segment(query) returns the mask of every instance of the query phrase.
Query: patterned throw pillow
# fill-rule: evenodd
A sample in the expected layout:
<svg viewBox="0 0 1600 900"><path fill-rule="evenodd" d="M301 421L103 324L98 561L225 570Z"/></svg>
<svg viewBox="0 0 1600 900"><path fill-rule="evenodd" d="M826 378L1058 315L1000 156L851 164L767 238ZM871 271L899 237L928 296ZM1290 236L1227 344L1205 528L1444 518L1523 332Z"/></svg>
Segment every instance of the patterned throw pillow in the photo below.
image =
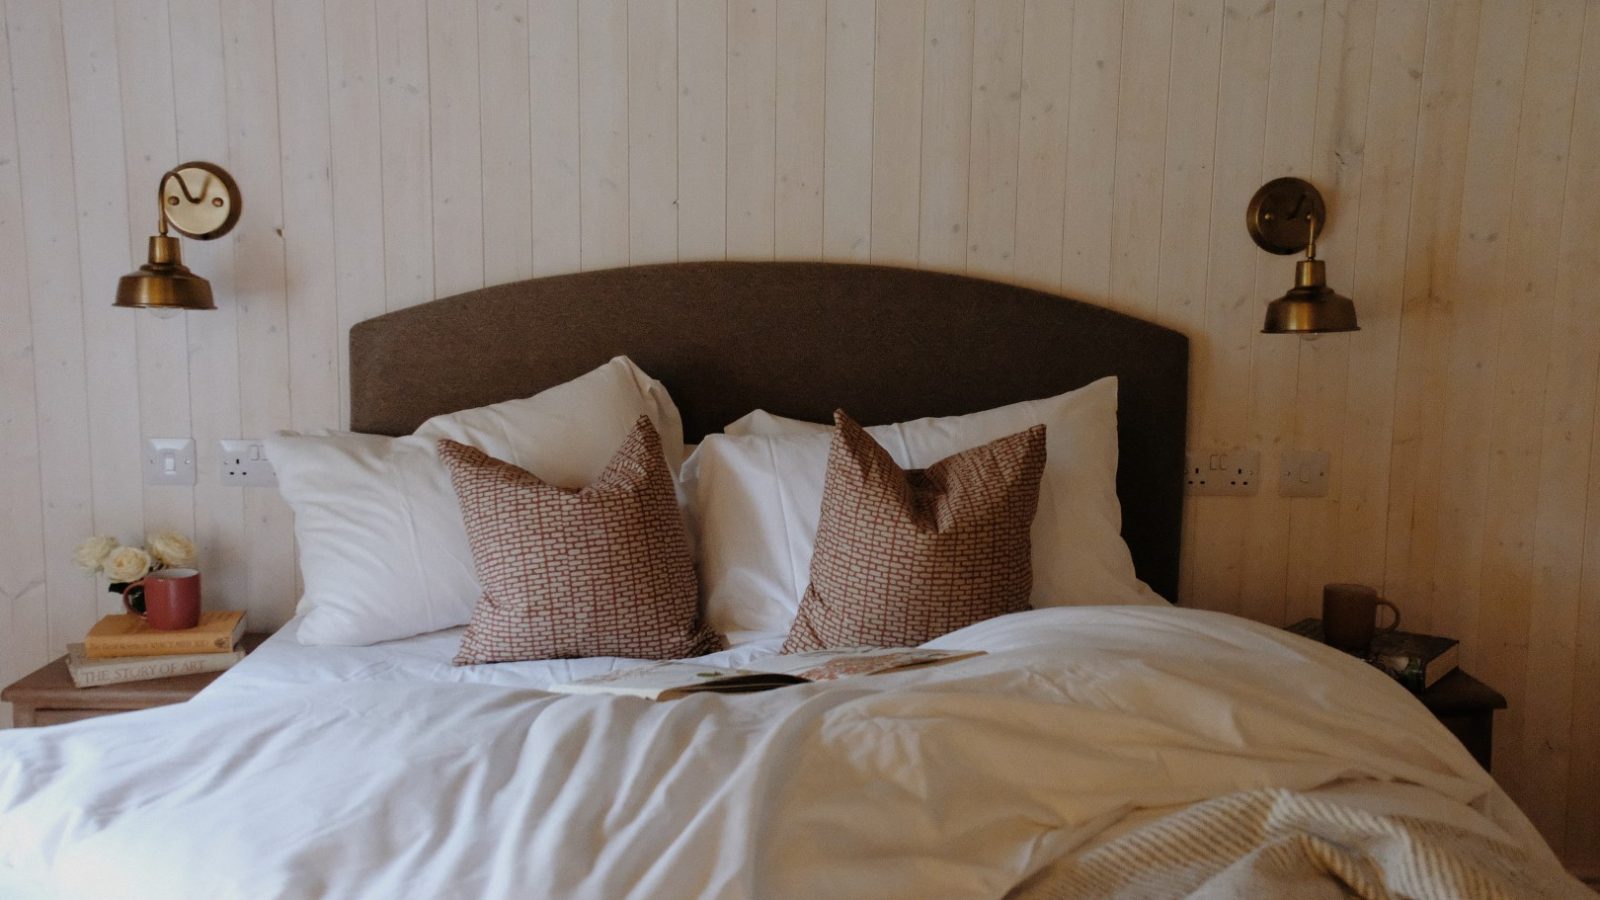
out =
<svg viewBox="0 0 1600 900"><path fill-rule="evenodd" d="M454 662L463 665L536 659L608 656L663 660L700 655L722 648L722 639L701 621L698 609L698 584L670 473L658 434L647 417L641 417L595 482L577 491L550 485L523 469L446 438L437 443L458 498L483 595L478 602Z"/></svg>
<svg viewBox="0 0 1600 900"><path fill-rule="evenodd" d="M987 618L1028 609L1032 579L1030 536L1046 455L1044 426L1040 425L943 459L925 470L903 470L863 429L839 410L831 444L810 581L782 652L796 652L849 645L912 646Z"/></svg>

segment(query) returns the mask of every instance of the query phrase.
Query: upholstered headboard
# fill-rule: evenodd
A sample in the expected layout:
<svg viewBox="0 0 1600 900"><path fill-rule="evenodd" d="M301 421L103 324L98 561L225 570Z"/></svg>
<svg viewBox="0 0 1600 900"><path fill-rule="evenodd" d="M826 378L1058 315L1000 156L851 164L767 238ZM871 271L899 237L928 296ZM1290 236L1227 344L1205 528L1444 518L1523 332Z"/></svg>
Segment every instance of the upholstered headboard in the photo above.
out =
<svg viewBox="0 0 1600 900"><path fill-rule="evenodd" d="M960 276L886 267L819 263L725 262L642 266L550 277L493 287L398 310L355 325L350 333L351 426L359 432L407 435L430 416L525 396L582 374L617 354L625 354L667 386L683 415L687 440L696 441L755 408L822 423L842 407L864 425L961 413L1064 392L1110 374L1119 376L1119 489L1124 515L1123 531L1141 578L1170 600L1177 597L1187 394L1188 339L1178 332L1106 309L1028 289Z"/></svg>

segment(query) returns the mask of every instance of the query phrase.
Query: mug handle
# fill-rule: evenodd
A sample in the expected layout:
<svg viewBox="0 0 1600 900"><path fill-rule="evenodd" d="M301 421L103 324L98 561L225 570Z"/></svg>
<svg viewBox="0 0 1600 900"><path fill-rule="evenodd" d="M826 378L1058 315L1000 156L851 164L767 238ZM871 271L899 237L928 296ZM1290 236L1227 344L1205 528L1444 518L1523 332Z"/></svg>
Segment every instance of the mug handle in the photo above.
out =
<svg viewBox="0 0 1600 900"><path fill-rule="evenodd" d="M137 587L143 587L146 578L141 578L127 584L122 591L122 602L127 612L144 618L144 614L135 609L132 605L128 597L129 592Z"/></svg>
<svg viewBox="0 0 1600 900"><path fill-rule="evenodd" d="M1401 615L1400 611L1396 605L1388 601L1380 599L1376 601L1378 606L1387 607L1393 614L1393 620L1388 626L1378 629L1378 633L1389 633L1394 631L1399 627Z"/></svg>

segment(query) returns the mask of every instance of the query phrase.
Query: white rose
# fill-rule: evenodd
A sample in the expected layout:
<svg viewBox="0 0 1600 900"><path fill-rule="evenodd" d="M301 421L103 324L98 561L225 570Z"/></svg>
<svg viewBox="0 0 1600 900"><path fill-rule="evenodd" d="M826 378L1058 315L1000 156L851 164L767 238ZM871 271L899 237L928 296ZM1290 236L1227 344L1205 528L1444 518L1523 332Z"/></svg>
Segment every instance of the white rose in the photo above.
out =
<svg viewBox="0 0 1600 900"><path fill-rule="evenodd" d="M165 567L187 567L193 565L197 557L196 547L188 538L176 532L164 531L148 536L146 544L149 552L156 562Z"/></svg>
<svg viewBox="0 0 1600 900"><path fill-rule="evenodd" d="M124 546L116 548L104 561L103 568L110 581L124 583L134 581L144 576L151 568L151 557L144 549Z"/></svg>
<svg viewBox="0 0 1600 900"><path fill-rule="evenodd" d="M108 536L94 536L85 540L76 550L74 554L74 560L77 565L86 572L91 574L99 571L106 557L119 546L115 538Z"/></svg>

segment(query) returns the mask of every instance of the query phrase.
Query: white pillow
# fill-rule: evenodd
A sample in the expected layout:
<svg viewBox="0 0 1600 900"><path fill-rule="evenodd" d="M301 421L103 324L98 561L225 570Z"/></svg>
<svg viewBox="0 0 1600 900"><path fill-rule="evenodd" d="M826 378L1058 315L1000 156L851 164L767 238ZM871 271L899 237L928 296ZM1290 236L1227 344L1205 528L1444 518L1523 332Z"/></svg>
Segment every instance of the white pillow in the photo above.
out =
<svg viewBox="0 0 1600 900"><path fill-rule="evenodd" d="M298 640L304 644L364 645L467 624L481 592L457 499L436 449L438 439L449 438L515 464L560 487L581 488L595 479L642 413L649 417L659 432L667 462L676 471L683 459L682 419L665 388L621 356L582 376L530 397L432 418L409 437L393 438L345 432L281 433L266 440L266 454L276 470L280 491L292 509L305 591L298 605Z"/></svg>
<svg viewBox="0 0 1600 900"><path fill-rule="evenodd" d="M698 533L702 588L710 624L735 642L788 630L806 586L819 517L831 428L756 411L703 441L683 469L684 488ZM1034 584L1030 600L1035 607L1107 604L1160 605L1166 603L1137 578L1127 546L1120 536L1121 511L1115 488L1117 460L1117 379L1110 377L1058 396L955 417L930 418L866 429L905 468L924 468L948 456L1042 423L1047 427L1047 459L1032 536Z"/></svg>

